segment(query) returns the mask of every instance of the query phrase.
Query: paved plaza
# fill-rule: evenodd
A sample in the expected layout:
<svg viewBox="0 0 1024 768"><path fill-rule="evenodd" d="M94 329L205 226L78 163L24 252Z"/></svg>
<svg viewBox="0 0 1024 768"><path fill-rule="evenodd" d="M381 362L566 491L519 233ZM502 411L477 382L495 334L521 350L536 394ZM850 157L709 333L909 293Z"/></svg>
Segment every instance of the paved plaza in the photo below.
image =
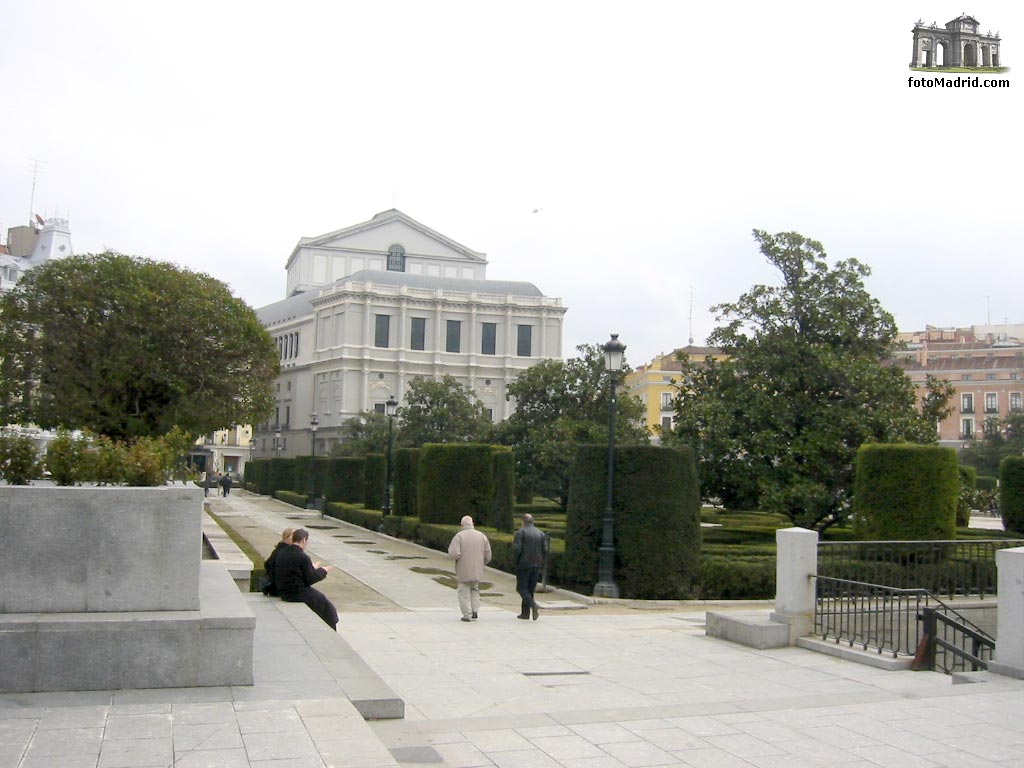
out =
<svg viewBox="0 0 1024 768"><path fill-rule="evenodd" d="M545 593L539 621L517 621L518 601L511 576L491 570L479 621L462 623L454 590L435 579L452 566L438 554L260 497L237 494L210 500L212 511L267 551L283 527L309 526L313 556L340 567L322 585L339 607L341 636L406 704L403 720L363 721L302 633L288 623L271 600L255 594L247 598L256 616L256 683L253 687L0 695L0 768L197 766L274 768L412 766L528 768L635 768L643 766L808 767L1024 766L1024 681L985 675L983 682L955 685L945 675L923 672L890 672L796 648L757 651L704 636L704 611L729 609L728 604L677 603L652 608L631 602L581 607L566 594Z"/></svg>

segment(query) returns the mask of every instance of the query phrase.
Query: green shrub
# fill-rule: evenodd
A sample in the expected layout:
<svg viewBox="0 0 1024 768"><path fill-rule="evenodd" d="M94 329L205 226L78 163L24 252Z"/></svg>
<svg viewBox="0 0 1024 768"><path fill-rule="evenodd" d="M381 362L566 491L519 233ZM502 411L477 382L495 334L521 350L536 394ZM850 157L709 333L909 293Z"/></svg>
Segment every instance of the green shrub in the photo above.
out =
<svg viewBox="0 0 1024 768"><path fill-rule="evenodd" d="M39 475L39 462L34 442L28 437L13 435L2 435L0 439L0 478L12 485L26 485Z"/></svg>
<svg viewBox="0 0 1024 768"><path fill-rule="evenodd" d="M176 457L167 443L161 438L153 438L139 437L127 445L124 456L124 482L130 486L157 486L165 484L171 475Z"/></svg>
<svg viewBox="0 0 1024 768"><path fill-rule="evenodd" d="M288 504L304 509L306 508L309 495L288 490L278 490L273 493L274 498Z"/></svg>
<svg viewBox="0 0 1024 768"><path fill-rule="evenodd" d="M420 461L418 505L420 518L423 522L457 525L464 515L471 515L476 522L488 519L493 501L492 446L480 444L426 444L421 448Z"/></svg>
<svg viewBox="0 0 1024 768"><path fill-rule="evenodd" d="M856 457L853 512L854 528L860 538L871 540L909 540L954 539L956 534L956 514L959 483L955 451L949 448L927 445L895 444L866 444L859 449Z"/></svg>
<svg viewBox="0 0 1024 768"><path fill-rule="evenodd" d="M308 495L310 488L310 465L313 457L305 455L293 457L294 469L292 481L293 483L291 490L297 493L305 493Z"/></svg>
<svg viewBox="0 0 1024 768"><path fill-rule="evenodd" d="M87 452L87 479L94 481L101 485L118 485L125 482L125 467L127 456L127 447L122 443L114 441L107 437L102 435L95 438L91 450Z"/></svg>
<svg viewBox="0 0 1024 768"><path fill-rule="evenodd" d="M312 493L316 497L324 496L327 475L329 468L329 458L325 457L315 457L309 464L308 473Z"/></svg>
<svg viewBox="0 0 1024 768"><path fill-rule="evenodd" d="M671 599L691 595L697 584L701 548L700 492L692 450L688 448L673 449L655 446L625 446L616 449L614 483L615 541L616 558L615 577L623 597L650 599ZM571 473L566 532L566 553L563 573L572 584L582 588L591 588L597 579L604 510L606 505L607 449L603 446L582 446L578 451Z"/></svg>
<svg viewBox="0 0 1024 768"><path fill-rule="evenodd" d="M528 505L533 502L534 492L532 488L526 487L520 487L516 486L515 499L516 505Z"/></svg>
<svg viewBox="0 0 1024 768"><path fill-rule="evenodd" d="M514 501L514 458L512 450L499 450L492 453L492 474L494 485L494 494L492 507L487 524L499 531L512 532L514 525L513 519Z"/></svg>
<svg viewBox="0 0 1024 768"><path fill-rule="evenodd" d="M956 526L966 528L970 523L970 513L975 500L976 492L976 483L977 473L974 467L959 464L958 468L959 480L959 489L956 513Z"/></svg>
<svg viewBox="0 0 1024 768"><path fill-rule="evenodd" d="M325 514L368 529L374 531L378 531L382 525L384 518L380 511L372 510L341 502L331 502L325 505Z"/></svg>
<svg viewBox="0 0 1024 768"><path fill-rule="evenodd" d="M276 457L269 460L270 463L267 490L268 495L273 494L280 490L294 491L294 483L295 460L291 458L284 458Z"/></svg>
<svg viewBox="0 0 1024 768"><path fill-rule="evenodd" d="M1008 456L1001 461L1000 468L999 489L1000 509L1005 530L1024 534L1024 457L1016 456Z"/></svg>
<svg viewBox="0 0 1024 768"><path fill-rule="evenodd" d="M84 437L75 438L68 430L59 430L57 438L50 442L47 448L45 459L45 466L55 484L62 486L70 486L82 481L87 473L87 459L85 455L88 448L88 440Z"/></svg>
<svg viewBox="0 0 1024 768"><path fill-rule="evenodd" d="M993 491L998 489L998 480L996 477L986 476L977 476L975 482L976 489L980 491Z"/></svg>
<svg viewBox="0 0 1024 768"><path fill-rule="evenodd" d="M400 448L393 453L393 514L399 516L418 516L418 479L420 455L420 450L416 448Z"/></svg>
<svg viewBox="0 0 1024 768"><path fill-rule="evenodd" d="M751 557L745 554L720 556L710 555L703 558L700 567L696 594L700 599L709 600L767 599L775 596L776 583L776 559L774 553L766 557Z"/></svg>
<svg viewBox="0 0 1024 768"><path fill-rule="evenodd" d="M247 461L245 473L245 482L246 486L249 490L262 495L269 495L272 490L270 486L270 473L271 459L264 458Z"/></svg>
<svg viewBox="0 0 1024 768"><path fill-rule="evenodd" d="M323 495L330 501L358 504L362 503L364 497L365 471L365 462L363 458L347 457L333 457L328 460L324 478Z"/></svg>
<svg viewBox="0 0 1024 768"><path fill-rule="evenodd" d="M386 458L385 454L370 453L365 456L364 481L364 506L368 509L382 510L385 493L386 473Z"/></svg>

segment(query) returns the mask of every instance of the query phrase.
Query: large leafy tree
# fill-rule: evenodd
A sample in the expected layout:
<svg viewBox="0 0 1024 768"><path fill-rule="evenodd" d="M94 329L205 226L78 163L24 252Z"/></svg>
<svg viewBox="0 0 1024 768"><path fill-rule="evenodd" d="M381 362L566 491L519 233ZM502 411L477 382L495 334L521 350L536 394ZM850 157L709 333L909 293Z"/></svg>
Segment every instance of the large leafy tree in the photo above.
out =
<svg viewBox="0 0 1024 768"><path fill-rule="evenodd" d="M508 386L508 395L516 401L516 410L500 427L500 441L514 448L517 483L560 503L564 509L567 503L570 471L578 445L592 443L607 444L610 406L607 372L601 347L596 345L580 345L577 349L579 356L565 361L545 360L528 369ZM616 439L619 444L643 444L648 442L648 434L643 424L643 405L635 398L619 394L617 401Z"/></svg>
<svg viewBox="0 0 1024 768"><path fill-rule="evenodd" d="M342 423L339 432L339 442L331 449L334 456L352 457L364 456L369 453L383 453L387 450L388 440L388 416L372 411L365 411L361 415L349 419Z"/></svg>
<svg viewBox="0 0 1024 768"><path fill-rule="evenodd" d="M483 406L476 398L475 393L448 374L438 380L422 377L411 378L404 398L405 402L397 411L395 443L404 447L419 447L427 443L488 442L493 439L494 427Z"/></svg>
<svg viewBox="0 0 1024 768"><path fill-rule="evenodd" d="M727 354L728 359L685 367L675 404L677 428L665 438L694 446L699 458L703 490L733 507L754 507L787 514L796 524L822 529L845 519L850 504L856 449L865 442L935 442L937 419L947 413L949 389L932 380L920 411L912 382L898 366L889 363L897 339L894 319L863 286L870 268L853 258L829 265L823 245L794 232L775 234L754 230L762 254L781 272L781 285L757 285L734 302L714 307L719 324L708 340Z"/></svg>
<svg viewBox="0 0 1024 768"><path fill-rule="evenodd" d="M31 422L48 427L82 428L118 439L164 435L176 426L189 433L200 434L239 423L251 423L267 416L272 406L271 383L279 368L275 346L249 306L233 296L221 281L169 264L111 252L54 260L29 272L16 288L0 298L0 417L7 422Z"/></svg>

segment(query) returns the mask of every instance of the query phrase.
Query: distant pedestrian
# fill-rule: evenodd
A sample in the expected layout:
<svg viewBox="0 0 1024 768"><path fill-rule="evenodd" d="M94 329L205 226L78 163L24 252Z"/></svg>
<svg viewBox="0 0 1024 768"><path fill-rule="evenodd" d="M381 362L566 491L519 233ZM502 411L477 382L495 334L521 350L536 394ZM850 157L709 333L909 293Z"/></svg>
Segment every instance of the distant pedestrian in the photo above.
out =
<svg viewBox="0 0 1024 768"><path fill-rule="evenodd" d="M517 618L525 620L531 618L536 621L539 616L539 610L534 596L537 584L548 550L548 541L544 533L534 526L532 514L526 513L522 515L522 526L515 534L513 540L513 555L516 577L516 589L521 597L521 611Z"/></svg>
<svg viewBox="0 0 1024 768"><path fill-rule="evenodd" d="M208 497L210 488L214 486L214 479L211 472L204 472L203 481L204 497Z"/></svg>
<svg viewBox="0 0 1024 768"><path fill-rule="evenodd" d="M466 515L461 520L462 529L453 538L448 549L449 557L455 561L458 598L463 622L467 622L478 618L480 599L480 582L483 576L483 567L491 560L492 554L489 540L485 534L475 530L472 516Z"/></svg>
<svg viewBox="0 0 1024 768"><path fill-rule="evenodd" d="M278 592L282 600L289 602L303 602L313 610L323 621L336 630L338 622L338 613L330 600L311 585L326 578L328 572L333 570L333 566L313 563L305 551L308 545L309 535L305 529L299 528L293 532L290 544L281 549L275 561L274 576Z"/></svg>
<svg viewBox="0 0 1024 768"><path fill-rule="evenodd" d="M232 481L229 473L225 472L221 477L219 482L222 490L222 496L227 497L230 493L232 485Z"/></svg>

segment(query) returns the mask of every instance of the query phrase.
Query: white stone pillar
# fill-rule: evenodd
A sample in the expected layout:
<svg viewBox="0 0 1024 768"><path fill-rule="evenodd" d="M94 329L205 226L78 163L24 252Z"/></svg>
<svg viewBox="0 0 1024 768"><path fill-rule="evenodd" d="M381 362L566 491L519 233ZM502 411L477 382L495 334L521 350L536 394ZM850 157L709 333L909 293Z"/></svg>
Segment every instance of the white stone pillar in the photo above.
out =
<svg viewBox="0 0 1024 768"><path fill-rule="evenodd" d="M795 527L776 531L777 550L777 565L775 610L771 615L772 620L787 624L789 628L789 641L791 645L795 643L796 638L812 634L814 623L815 601L815 577L817 573L817 557L818 533L804 528Z"/></svg>
<svg viewBox="0 0 1024 768"><path fill-rule="evenodd" d="M989 665L990 671L1024 680L1024 547L998 550L995 554L998 578L997 639L993 660Z"/></svg>

